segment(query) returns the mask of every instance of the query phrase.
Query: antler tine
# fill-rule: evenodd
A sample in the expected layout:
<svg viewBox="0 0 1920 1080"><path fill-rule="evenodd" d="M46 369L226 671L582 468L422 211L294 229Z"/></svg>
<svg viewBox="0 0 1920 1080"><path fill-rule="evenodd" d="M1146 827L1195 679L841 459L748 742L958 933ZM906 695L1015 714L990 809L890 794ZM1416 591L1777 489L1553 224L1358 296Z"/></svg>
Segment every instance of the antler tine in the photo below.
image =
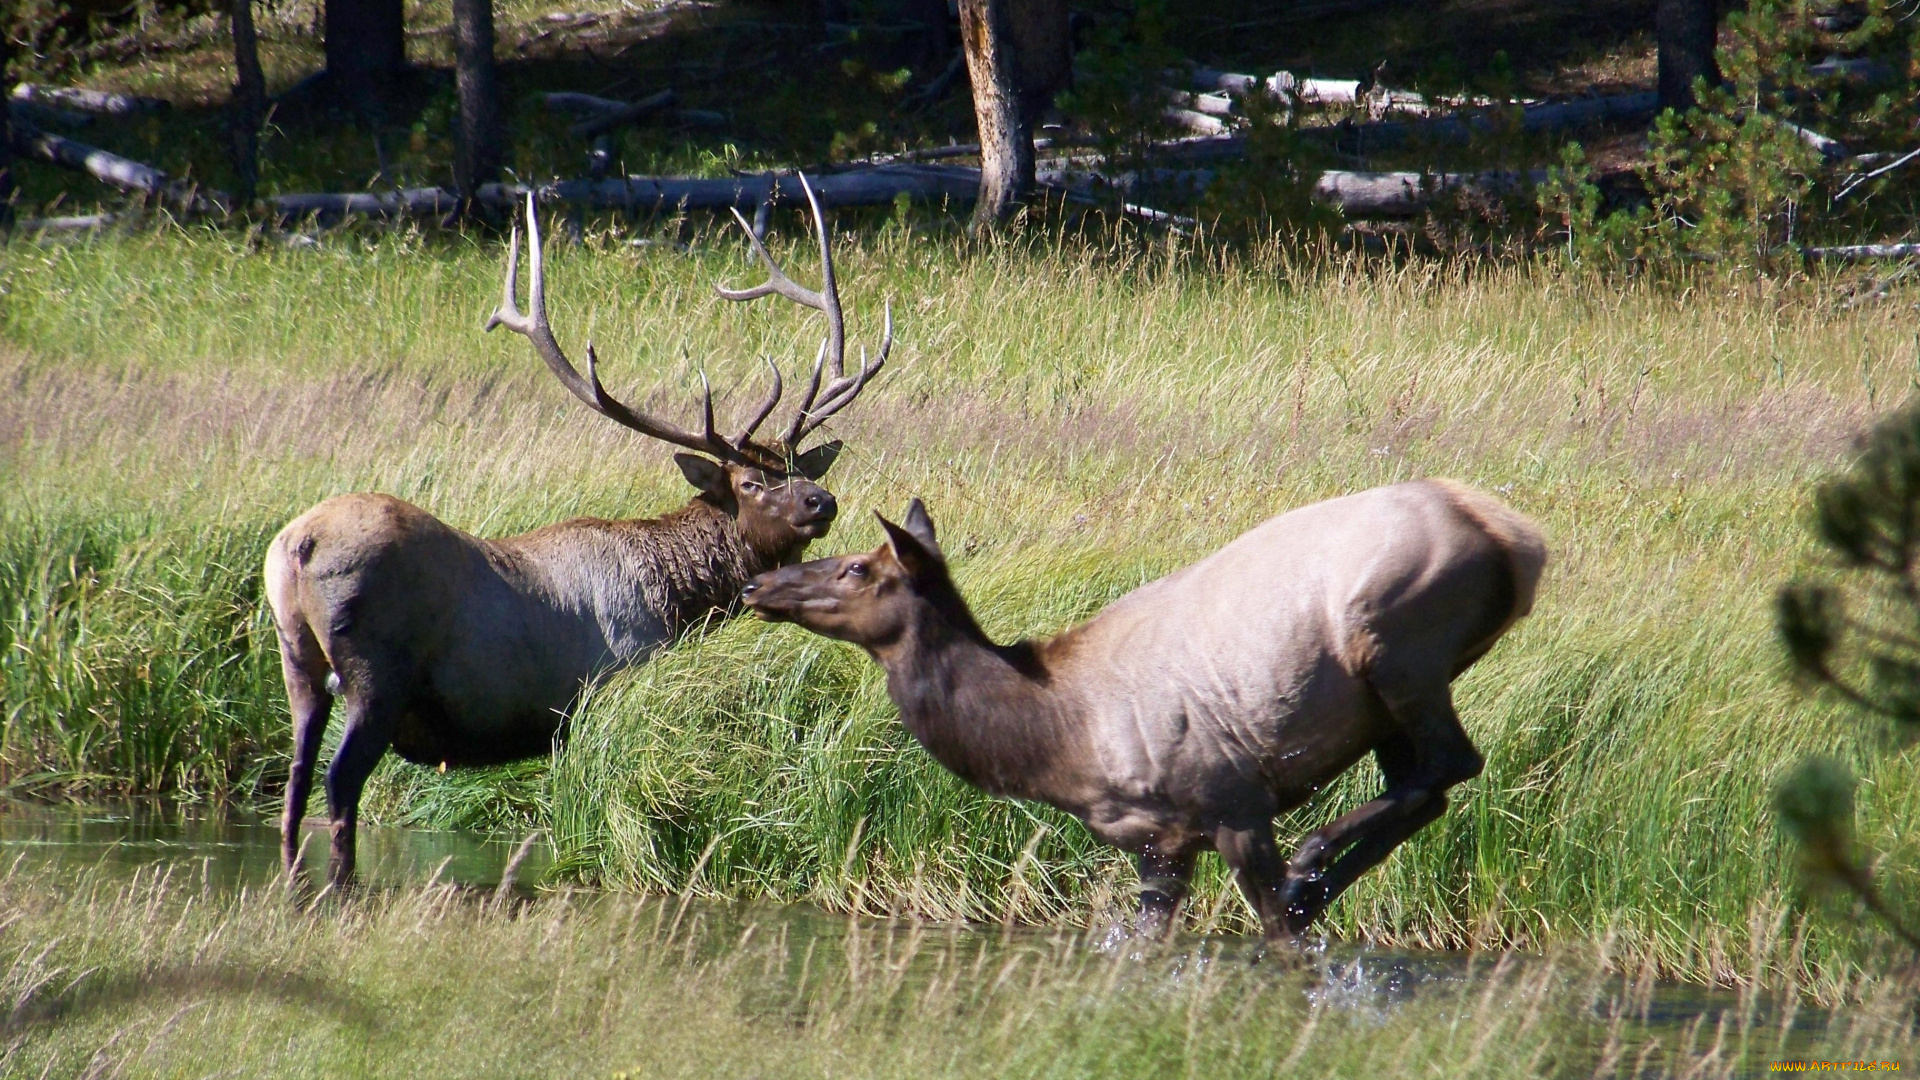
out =
<svg viewBox="0 0 1920 1080"><path fill-rule="evenodd" d="M867 364L865 349L862 347L861 366L855 376L836 380L829 386L818 409L804 409L796 418L797 433L788 441L792 448L858 397L872 378L880 372L889 356L894 337L890 301L885 307L883 339L877 355L871 364Z"/></svg>
<svg viewBox="0 0 1920 1080"><path fill-rule="evenodd" d="M831 254L831 236L818 199L803 173L796 173L813 214L822 259L822 294L826 303L823 309L829 324L829 355L833 363L835 379L844 377L844 321L837 290L836 276Z"/></svg>
<svg viewBox="0 0 1920 1080"><path fill-rule="evenodd" d="M734 448L744 450L753 435L778 404L784 389L781 373L770 357L764 357L773 377L772 385L768 394L742 432L732 442Z"/></svg>
<svg viewBox="0 0 1920 1080"><path fill-rule="evenodd" d="M833 372L836 379L844 377L844 322L831 255L831 240L818 199L803 174L799 174L799 179L813 214L822 256L822 289L818 292L805 288L788 277L775 261L744 216L735 208L730 209L754 250L769 270L769 279L760 285L738 290L716 284L715 293L731 301L748 301L776 294L798 304L820 311L826 316L829 330L829 353L833 362Z"/></svg>
<svg viewBox="0 0 1920 1080"><path fill-rule="evenodd" d="M714 291L724 299L746 301L777 294L797 303L820 311L827 317L828 333L818 351L806 391L781 441L790 455L805 438L853 401L886 363L894 339L890 302L886 307L884 336L877 357L869 364L863 349L860 365L852 377L845 373L845 326L831 250L832 236L819 199L804 174L797 175L811 211L820 248L822 285L818 293L798 285L782 271L747 220L736 207L731 210L753 250L768 269L768 281L742 290L716 284ZM744 451L748 439L776 405L781 389L779 371L775 369L775 388L733 446ZM833 373L823 391L821 383L830 359Z"/></svg>
<svg viewBox="0 0 1920 1080"><path fill-rule="evenodd" d="M781 439L790 451L796 448L803 437L802 428L816 399L821 383L828 347L828 343L824 338L816 356L807 389L788 429Z"/></svg>
<svg viewBox="0 0 1920 1080"><path fill-rule="evenodd" d="M704 435L698 435L636 411L611 396L600 382L597 371L597 355L591 343L587 348L587 373L584 377L565 356L551 329L546 308L543 253L533 192L528 192L526 207L529 265L529 311L525 315L518 309L514 294L517 284L519 231L516 225L512 231L502 302L489 318L485 330L501 326L528 338L543 362L569 392L600 414L639 433L696 451L738 461L746 460L737 449L713 433L711 390L706 393Z"/></svg>

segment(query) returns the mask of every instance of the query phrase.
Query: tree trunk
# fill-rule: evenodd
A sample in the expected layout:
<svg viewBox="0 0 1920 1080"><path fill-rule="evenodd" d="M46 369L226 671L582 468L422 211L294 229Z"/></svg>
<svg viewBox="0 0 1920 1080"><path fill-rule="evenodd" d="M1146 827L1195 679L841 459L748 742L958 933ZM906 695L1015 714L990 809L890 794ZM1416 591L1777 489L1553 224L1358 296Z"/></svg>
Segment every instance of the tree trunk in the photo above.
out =
<svg viewBox="0 0 1920 1080"><path fill-rule="evenodd" d="M459 114L456 144L455 183L467 211L472 212L473 196L481 184L494 180L504 160L494 52L492 0L453 0L453 23L456 59L456 84Z"/></svg>
<svg viewBox="0 0 1920 1080"><path fill-rule="evenodd" d="M1035 186L1035 162L1030 123L1022 111L1010 10L1017 0L959 0L961 32L972 86L982 163L980 187L972 222L976 230L988 229L1007 220Z"/></svg>
<svg viewBox="0 0 1920 1080"><path fill-rule="evenodd" d="M13 80L10 71L10 62L13 46L10 33L0 32L0 229L6 228L12 221L14 186L12 167L10 110L7 106L12 100Z"/></svg>
<svg viewBox="0 0 1920 1080"><path fill-rule="evenodd" d="M1014 0L1011 4L1011 26L1016 76L1022 115L1031 130L1060 93L1070 85L1072 54L1066 0Z"/></svg>
<svg viewBox="0 0 1920 1080"><path fill-rule="evenodd" d="M251 0L229 0L230 26L233 42L236 80L231 90L229 125L230 129L232 164L236 181L236 197L243 208L255 198L258 176L258 138L265 101L264 75L259 63Z"/></svg>
<svg viewBox="0 0 1920 1080"><path fill-rule="evenodd" d="M1684 110L1695 106L1693 85L1696 78L1704 77L1710 86L1721 82L1715 56L1717 24L1715 0L1657 0L1658 89L1661 108Z"/></svg>
<svg viewBox="0 0 1920 1080"><path fill-rule="evenodd" d="M324 0L324 54L331 91L336 99L354 108L363 118L376 122L383 118L385 106L395 91L405 63L404 12L402 0Z"/></svg>

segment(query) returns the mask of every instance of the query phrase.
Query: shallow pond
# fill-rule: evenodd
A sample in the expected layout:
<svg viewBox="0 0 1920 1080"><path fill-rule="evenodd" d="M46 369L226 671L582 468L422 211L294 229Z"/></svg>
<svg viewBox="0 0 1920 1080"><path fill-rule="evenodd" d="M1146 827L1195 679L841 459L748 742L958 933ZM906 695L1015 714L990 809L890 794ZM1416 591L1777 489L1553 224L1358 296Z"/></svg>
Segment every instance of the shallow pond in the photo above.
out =
<svg viewBox="0 0 1920 1080"><path fill-rule="evenodd" d="M151 805L106 808L0 802L0 865L19 872L89 873L106 877L168 875L175 884L216 891L271 888L280 880L278 828L270 820L199 817ZM927 971L964 966L987 971L1015 964L1022 954L1127 953L1135 943L1057 930L992 927L932 927L903 920L849 919L803 905L736 904L608 897L609 902L652 906L699 927L697 952L719 956L757 934L777 934L788 957L838 956L853 964L861 953L900 958L905 979L918 982L917 943L902 952L899 940L937 938L940 944L923 955L946 957ZM1310 951L1304 964L1283 965L1315 1011L1344 1016L1351 1023L1388 1025L1407 1004L1444 996L1508 994L1527 984L1526 971L1546 972L1555 962L1541 957L1384 950L1332 943ZM1816 1043L1833 1018L1819 1009L1794 1010L1790 1016L1729 991L1676 984L1635 985L1614 977L1609 990L1587 970L1561 962L1564 969L1535 984L1542 989L1584 980L1595 987L1593 994L1556 995L1569 1025L1602 1030L1612 1016L1629 1017L1637 1042L1676 1046L1710 1041L1723 1022L1776 1030L1782 1046ZM495 888L517 845L512 838L368 826L360 837L360 871L370 887L391 889L437 881L479 891ZM1246 938L1193 937L1147 959L1127 981L1149 995L1172 991L1223 965L1247 969L1258 959L1258 943ZM316 879L324 867L325 827L309 823L306 862ZM541 878L548 857L537 844L515 878L522 893ZM775 975L765 988L769 1014L785 1010L787 980Z"/></svg>
<svg viewBox="0 0 1920 1080"><path fill-rule="evenodd" d="M23 868L97 869L110 874L158 867L222 890L274 884L281 876L279 822L240 816L198 816L156 804L97 807L0 801L0 866L19 864ZM359 831L358 870L363 880L377 888L421 884L435 877L475 888L496 886L517 845L510 839L460 833L362 825ZM306 822L304 865L316 880L324 873L329 838L323 823ZM540 845L534 845L515 877L519 883L538 881L550 860Z"/></svg>

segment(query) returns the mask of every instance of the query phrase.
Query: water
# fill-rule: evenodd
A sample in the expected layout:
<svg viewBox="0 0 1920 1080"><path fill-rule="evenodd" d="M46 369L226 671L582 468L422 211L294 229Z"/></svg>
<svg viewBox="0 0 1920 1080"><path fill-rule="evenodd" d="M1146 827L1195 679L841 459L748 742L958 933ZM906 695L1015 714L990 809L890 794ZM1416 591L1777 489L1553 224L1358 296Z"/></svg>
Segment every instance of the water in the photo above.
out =
<svg viewBox="0 0 1920 1080"><path fill-rule="evenodd" d="M32 869L95 870L115 876L148 869L167 869L218 890L276 885L281 877L279 822L242 815L203 816L151 803L107 808L0 801L0 865ZM357 869L362 881L378 889L419 884L434 878L476 888L496 887L518 844L513 838L363 825L359 830ZM310 820L305 826L304 866L313 880L323 880L329 839L324 825ZM523 889L540 880L551 859L546 846L536 843L516 873L516 886Z"/></svg>
<svg viewBox="0 0 1920 1080"><path fill-rule="evenodd" d="M0 801L0 867L126 876L157 871L213 891L277 887L281 879L278 824L241 815L198 816L151 804L101 808ZM932 928L903 920L848 919L802 905L693 903L670 899L635 902L661 904L701 925L710 948L723 950L749 930L778 934L799 952L811 943L838 954L867 938L891 955L896 938L930 933L944 940L944 948L1001 962L1022 951L1045 952L1070 939L1099 952L1132 949L1128 941L1047 928ZM1304 971L1292 960L1272 964L1277 976L1289 969L1314 1004L1358 1022L1387 1022L1396 1009L1426 993L1477 989L1502 959L1494 955L1375 949L1335 943L1308 950ZM494 889L519 843L516 838L397 828L362 827L359 842L359 873L370 888L395 888L437 881L477 889ZM1640 1036L1672 1038L1699 1023L1710 1031L1728 1012L1738 1017L1742 999L1731 991L1663 983L1631 1007ZM1245 938L1192 938L1155 953L1140 969L1147 992L1171 992L1209 965L1250 966L1258 961L1259 943ZM536 843L516 874L516 889L531 892L552 860L544 845ZM305 866L316 882L323 872L328 838L323 824L308 822ZM1788 1020L1796 1036L1812 1037L1825 1021L1818 1010ZM1507 956L1505 965L1537 965L1549 963L1541 957ZM1593 1021L1619 1002L1593 1001ZM1774 1010L1763 1006L1754 1018L1765 1026ZM769 1001L786 1000L769 987Z"/></svg>

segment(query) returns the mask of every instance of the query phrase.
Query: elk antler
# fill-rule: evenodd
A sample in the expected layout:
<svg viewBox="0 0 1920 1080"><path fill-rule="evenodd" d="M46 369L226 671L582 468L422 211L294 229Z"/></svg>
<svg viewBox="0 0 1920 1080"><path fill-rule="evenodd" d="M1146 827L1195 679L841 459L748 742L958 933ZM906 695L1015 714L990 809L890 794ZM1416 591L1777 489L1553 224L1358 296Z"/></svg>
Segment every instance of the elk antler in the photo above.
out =
<svg viewBox="0 0 1920 1080"><path fill-rule="evenodd" d="M845 374L845 331L830 248L831 236L815 194L802 173L798 178L811 208L819 241L822 265L822 288L818 292L802 287L783 272L737 207L732 211L755 251L768 268L769 280L757 286L738 290L716 285L717 294L731 301L749 301L774 294L825 314L829 332L821 346L804 396L782 440L786 453L793 454L804 439L856 398L887 361L893 339L890 303L885 308L885 330L876 359L869 365L863 347L860 367L852 377ZM822 392L820 383L826 360L832 359L832 379ZM749 428L750 433L773 407L772 397Z"/></svg>
<svg viewBox="0 0 1920 1080"><path fill-rule="evenodd" d="M712 391L703 371L703 431L697 434L635 410L610 396L597 376L597 355L591 343L586 347L587 372L584 378L565 356L553 333L547 316L542 248L533 194L528 192L526 209L530 277L529 288L530 314L521 314L516 304L519 243L518 223L512 229L502 302L487 321L486 331L502 326L529 339L541 359L567 389L596 412L624 426L648 436L704 454L744 464L767 466L780 458L749 443L753 433L777 404L783 389L778 368L774 368L772 389L741 436L729 441L715 432Z"/></svg>

